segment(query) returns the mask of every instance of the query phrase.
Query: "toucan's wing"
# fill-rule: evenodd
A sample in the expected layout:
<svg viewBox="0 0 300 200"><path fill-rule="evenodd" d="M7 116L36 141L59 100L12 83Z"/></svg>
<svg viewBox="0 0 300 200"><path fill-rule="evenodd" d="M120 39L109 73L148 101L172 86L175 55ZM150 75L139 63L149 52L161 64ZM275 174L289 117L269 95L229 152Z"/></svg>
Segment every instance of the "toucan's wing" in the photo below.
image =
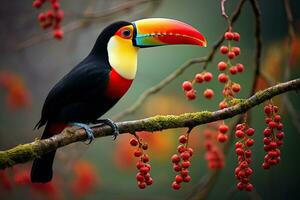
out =
<svg viewBox="0 0 300 200"><path fill-rule="evenodd" d="M86 103L91 99L96 98L94 97L101 98L103 95L108 83L110 68L105 66L101 66L97 63L89 62L91 63L82 63L77 66L73 69L66 75L52 88L47 97L44 104L42 112L42 116L40 121L37 125L38 128L44 125L48 120L53 118L66 106L77 104Z"/></svg>

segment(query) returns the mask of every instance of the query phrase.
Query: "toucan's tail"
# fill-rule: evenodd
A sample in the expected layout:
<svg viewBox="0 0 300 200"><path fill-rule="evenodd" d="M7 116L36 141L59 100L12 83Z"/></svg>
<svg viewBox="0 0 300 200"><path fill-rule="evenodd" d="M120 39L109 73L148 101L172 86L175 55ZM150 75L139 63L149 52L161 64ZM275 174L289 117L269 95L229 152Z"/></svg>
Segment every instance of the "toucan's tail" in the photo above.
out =
<svg viewBox="0 0 300 200"><path fill-rule="evenodd" d="M57 150L55 150L42 155L41 157L34 160L31 171L31 182L36 183L44 183L48 182L52 180L53 172L52 167L56 151ZM42 136L41 139L45 139L50 137L53 136L53 133L50 133L49 122L46 126Z"/></svg>

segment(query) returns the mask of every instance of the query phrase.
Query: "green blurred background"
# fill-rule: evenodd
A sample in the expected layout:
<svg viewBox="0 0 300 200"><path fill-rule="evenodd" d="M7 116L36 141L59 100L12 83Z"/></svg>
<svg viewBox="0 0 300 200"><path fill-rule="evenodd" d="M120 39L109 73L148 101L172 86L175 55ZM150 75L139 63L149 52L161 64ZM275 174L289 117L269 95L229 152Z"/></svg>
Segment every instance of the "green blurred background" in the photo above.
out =
<svg viewBox="0 0 300 200"><path fill-rule="evenodd" d="M66 34L62 42L51 39L39 42L21 49L19 45L30 38L37 38L45 33L38 25L36 18L38 11L31 7L31 1L11 1L3 2L0 10L1 70L7 70L19 74L23 79L31 95L31 105L23 109L13 110L8 107L5 98L6 94L4 90L0 90L0 151L22 143L30 142L41 134L42 130L36 131L31 130L39 119L44 99L53 85L67 72L88 54L98 35L105 26L116 20L132 21L147 17L163 17L177 19L191 24L206 36L208 43L207 49L194 46L169 46L157 48L142 49L139 54L137 78L126 96L111 110L104 116L110 118L127 108L135 102L140 94L166 77L188 59L207 55L215 42L226 28L226 24L220 13L220 1L198 0L161 0L147 3L101 21L96 20L84 27ZM137 189L135 178L135 159L131 155L134 150L128 146L128 135L122 135L114 142L111 137L98 139L88 146L81 143L60 149L54 166L55 172L61 179L62 190L65 200L74 197L67 185L72 176L72 168L76 159L88 160L96 166L98 181L93 190L78 199L185 199L191 196L201 181L211 173L204 159L203 139L200 135L205 125L193 130L195 151L195 155L192 159L191 173L192 181L182 187L180 191L175 191L170 187L175 175L172 169L170 157L176 151L178 134L184 133L185 129L170 130L159 133L154 138L150 136L150 153L152 168L151 173L154 180L154 185L144 190ZM281 163L267 172L261 168L264 153L261 132L265 128L262 105L250 110L251 124L256 130L255 137L256 141L253 151L253 163L254 175L250 178L256 189L252 193L234 191L236 181L233 173L237 160L232 147L226 159L226 163L206 199L299 199L300 173L299 169L300 159L298 152L300 137L298 127L294 126L288 112L284 109L282 114L286 135L282 149ZM207 86L215 90L216 95L213 100L207 100L201 97L192 102L186 100L180 86L182 81L193 78L194 74L202 70L202 65L196 64L156 95L148 98L136 114L128 116L124 120L143 118L157 114L175 114L203 110L216 110L221 99L222 85L215 80ZM283 47L287 40L287 23L283 1L277 0L272 1L261 0L263 49L262 58L262 68L266 67L267 72L278 72L274 78L279 83L282 79L282 72L286 59L286 51ZM243 86L239 97L248 97L251 89L253 78L255 48L254 29L254 19L250 4L247 0L240 16L233 29L241 34L240 46L242 53L237 59L245 65L246 72L233 78ZM94 1L64 0L61 5L66 14L63 24L68 24L80 19L84 10L89 6L101 13L127 2L116 0L100 0ZM15 187L10 191L0 190L0 199L33 199L28 187ZM295 20L295 26L300 28L299 17L300 1L290 0ZM217 64L223 57L217 53L207 69L217 77ZM299 113L299 95L289 94L295 112ZM232 0L226 4L227 14L231 13L238 1ZM299 68L295 65L292 69L291 79L299 76ZM199 86L199 92L203 91L205 86ZM276 103L281 104L280 99L276 99ZM229 123L235 120L225 120ZM267 64L273 65L267 68Z"/></svg>

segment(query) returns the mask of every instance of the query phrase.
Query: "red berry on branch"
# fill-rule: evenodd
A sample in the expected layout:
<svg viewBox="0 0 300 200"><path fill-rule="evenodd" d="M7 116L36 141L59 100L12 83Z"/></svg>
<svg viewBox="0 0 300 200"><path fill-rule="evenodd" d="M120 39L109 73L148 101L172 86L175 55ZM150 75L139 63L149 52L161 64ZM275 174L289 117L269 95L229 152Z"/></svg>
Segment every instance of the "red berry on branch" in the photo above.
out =
<svg viewBox="0 0 300 200"><path fill-rule="evenodd" d="M186 183L190 182L191 178L189 175L185 177L184 177L183 181Z"/></svg>
<svg viewBox="0 0 300 200"><path fill-rule="evenodd" d="M196 90L189 90L191 91L187 91L185 94L188 99L188 100L192 100L196 99Z"/></svg>
<svg viewBox="0 0 300 200"><path fill-rule="evenodd" d="M180 175L176 175L175 178L175 182L179 184L180 183L183 181L183 177Z"/></svg>
<svg viewBox="0 0 300 200"><path fill-rule="evenodd" d="M239 41L240 39L240 34L236 32L234 32L233 35L233 40L235 41Z"/></svg>
<svg viewBox="0 0 300 200"><path fill-rule="evenodd" d="M219 82L224 83L226 83L228 80L228 76L224 73L220 73L222 74L219 74L218 78Z"/></svg>
<svg viewBox="0 0 300 200"><path fill-rule="evenodd" d="M58 29L54 31L53 36L57 39L62 39L63 37L63 31L59 29Z"/></svg>
<svg viewBox="0 0 300 200"><path fill-rule="evenodd" d="M240 84L234 83L232 86L232 90L237 93L238 92L239 92L241 88Z"/></svg>
<svg viewBox="0 0 300 200"><path fill-rule="evenodd" d="M238 71L236 66L232 66L231 68L230 66L229 72L233 75L235 75Z"/></svg>
<svg viewBox="0 0 300 200"><path fill-rule="evenodd" d="M264 110L265 114L269 115L270 113L271 115L271 107L268 105L264 107Z"/></svg>
<svg viewBox="0 0 300 200"><path fill-rule="evenodd" d="M244 132L240 130L238 130L235 132L235 136L238 138L240 138L244 137Z"/></svg>
<svg viewBox="0 0 300 200"><path fill-rule="evenodd" d="M244 65L240 63L236 64L237 71L241 73L242 72L244 71Z"/></svg>
<svg viewBox="0 0 300 200"><path fill-rule="evenodd" d="M181 135L178 140L180 140L178 141L182 144L185 144L187 141L187 137L185 135Z"/></svg>
<svg viewBox="0 0 300 200"><path fill-rule="evenodd" d="M34 6L32 7L39 8L40 8L42 4L42 1L38 0L35 0L32 5Z"/></svg>
<svg viewBox="0 0 300 200"><path fill-rule="evenodd" d="M60 4L58 2L54 2L53 4L52 2L52 7L55 11L56 10L60 9Z"/></svg>
<svg viewBox="0 0 300 200"><path fill-rule="evenodd" d="M220 132L225 134L229 129L229 127L225 124L221 124L223 125L220 125L218 129L219 129Z"/></svg>
<svg viewBox="0 0 300 200"><path fill-rule="evenodd" d="M180 161L180 157L176 154L174 154L171 158L172 162L175 163L179 163Z"/></svg>
<svg viewBox="0 0 300 200"><path fill-rule="evenodd" d="M246 134L249 136L252 136L254 134L255 130L253 128L249 128L246 130Z"/></svg>
<svg viewBox="0 0 300 200"><path fill-rule="evenodd" d="M226 40L232 40L234 38L234 34L231 32L225 32L224 36Z"/></svg>
<svg viewBox="0 0 300 200"><path fill-rule="evenodd" d="M274 118L275 123L276 122L280 122L281 120L281 116L279 115L275 115Z"/></svg>
<svg viewBox="0 0 300 200"><path fill-rule="evenodd" d="M222 61L218 63L218 68L220 71L224 71L227 67L227 64L224 62Z"/></svg>
<svg viewBox="0 0 300 200"><path fill-rule="evenodd" d="M138 186L140 189L145 189L146 187L146 183L144 182L140 182L139 181Z"/></svg>
<svg viewBox="0 0 300 200"><path fill-rule="evenodd" d="M234 52L235 56L241 55L240 54L240 48L238 47L232 47L231 51Z"/></svg>
<svg viewBox="0 0 300 200"><path fill-rule="evenodd" d="M135 158L136 157L140 157L142 154L143 153L139 150L135 150L134 153Z"/></svg>
<svg viewBox="0 0 300 200"><path fill-rule="evenodd" d="M235 57L235 53L232 51L231 51L227 53L227 57L230 59L234 59Z"/></svg>
<svg viewBox="0 0 300 200"><path fill-rule="evenodd" d="M229 48L226 46L221 46L220 48L220 52L223 54L227 54L229 52Z"/></svg>
<svg viewBox="0 0 300 200"><path fill-rule="evenodd" d="M194 79L196 79L194 80L198 83L202 83L204 80L203 75L201 74L196 74Z"/></svg>
<svg viewBox="0 0 300 200"><path fill-rule="evenodd" d="M205 98L210 99L214 96L214 93L212 89L206 89L203 94Z"/></svg>
<svg viewBox="0 0 300 200"><path fill-rule="evenodd" d="M46 19L46 15L44 13L40 13L38 16L38 20L41 22L44 22Z"/></svg>
<svg viewBox="0 0 300 200"><path fill-rule="evenodd" d="M203 77L206 82L210 82L213 78L213 77L212 73L208 72L205 72L203 76Z"/></svg>
<svg viewBox="0 0 300 200"><path fill-rule="evenodd" d="M189 81L184 81L182 84L182 89L185 91L189 91L193 89L192 83Z"/></svg>
<svg viewBox="0 0 300 200"><path fill-rule="evenodd" d="M181 187L180 183L179 185L175 180L172 184L172 188L176 190L179 190Z"/></svg>
<svg viewBox="0 0 300 200"><path fill-rule="evenodd" d="M138 140L136 138L132 138L130 141L130 145L133 146L137 146L138 144Z"/></svg>
<svg viewBox="0 0 300 200"><path fill-rule="evenodd" d="M228 106L228 104L224 101L223 101L219 103L219 108L222 109L229 107Z"/></svg>
<svg viewBox="0 0 300 200"><path fill-rule="evenodd" d="M217 140L221 143L226 142L228 140L228 136L224 134L220 133L219 133L217 137Z"/></svg>

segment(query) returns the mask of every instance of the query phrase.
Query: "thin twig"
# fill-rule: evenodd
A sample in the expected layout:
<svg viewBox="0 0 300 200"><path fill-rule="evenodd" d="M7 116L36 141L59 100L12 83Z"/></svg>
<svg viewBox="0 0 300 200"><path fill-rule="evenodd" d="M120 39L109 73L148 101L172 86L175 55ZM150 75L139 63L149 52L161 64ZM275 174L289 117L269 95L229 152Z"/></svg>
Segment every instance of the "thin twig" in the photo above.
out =
<svg viewBox="0 0 300 200"><path fill-rule="evenodd" d="M255 63L255 71L251 94L252 94L255 92L258 81L257 81L259 77L260 71L260 61L262 49L261 29L261 13L257 0L250 0L251 5L255 18L255 38L256 44Z"/></svg>
<svg viewBox="0 0 300 200"><path fill-rule="evenodd" d="M139 120L120 122L117 125L121 134L142 131L148 131L150 132L176 128L185 128L194 127L216 121L227 119L246 112L256 106L273 97L289 91L300 89L300 78L279 84L259 92L247 99L238 101L240 102L234 106L212 112L206 111L182 114L180 115L160 115ZM34 142L17 146L11 149L4 151L0 151L0 169L4 169L19 163L24 163L37 158L44 154L72 143L88 140L85 130L72 128L70 129L66 129L61 133L50 138L42 140L35 140ZM113 135L111 127L105 126L101 125L92 127L95 138Z"/></svg>

